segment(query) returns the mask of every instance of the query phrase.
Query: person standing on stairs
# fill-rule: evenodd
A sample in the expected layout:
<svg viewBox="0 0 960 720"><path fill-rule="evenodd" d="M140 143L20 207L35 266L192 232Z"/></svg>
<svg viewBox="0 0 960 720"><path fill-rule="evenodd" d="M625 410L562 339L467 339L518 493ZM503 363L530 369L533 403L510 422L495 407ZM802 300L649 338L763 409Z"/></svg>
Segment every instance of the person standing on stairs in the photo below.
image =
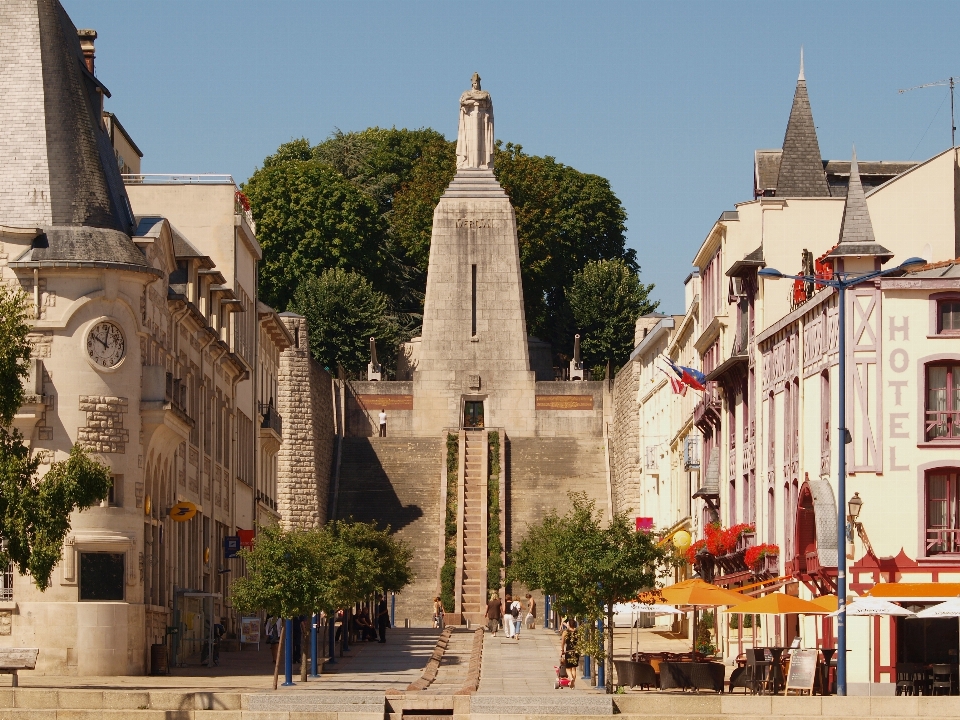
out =
<svg viewBox="0 0 960 720"><path fill-rule="evenodd" d="M511 603L511 613L514 619L514 636L519 642L520 633L521 627L522 629L523 613L519 596Z"/></svg>
<svg viewBox="0 0 960 720"><path fill-rule="evenodd" d="M513 602L511 594L507 594L505 598L505 604L503 618L504 637L510 639L514 637L515 631L515 626L514 622L515 618L513 614Z"/></svg>
<svg viewBox="0 0 960 720"><path fill-rule="evenodd" d="M536 602L531 593L527 593L525 597L527 601L527 613L525 619L525 623L528 629L533 630L535 626L537 613Z"/></svg>
<svg viewBox="0 0 960 720"><path fill-rule="evenodd" d="M490 593L490 599L487 604L486 616L488 629L495 638L502 612L502 605L497 593Z"/></svg>
<svg viewBox="0 0 960 720"><path fill-rule="evenodd" d="M387 418L384 407L382 408L379 414L379 437L387 437Z"/></svg>

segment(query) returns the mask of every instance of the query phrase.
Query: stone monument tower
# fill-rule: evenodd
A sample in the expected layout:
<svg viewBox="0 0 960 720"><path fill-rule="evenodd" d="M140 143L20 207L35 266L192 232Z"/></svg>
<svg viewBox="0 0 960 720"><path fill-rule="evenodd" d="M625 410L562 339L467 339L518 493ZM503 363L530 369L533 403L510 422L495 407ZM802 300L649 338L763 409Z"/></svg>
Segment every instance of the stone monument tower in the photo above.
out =
<svg viewBox="0 0 960 720"><path fill-rule="evenodd" d="M413 432L417 435L435 435L445 428L472 427L501 427L514 436L536 435L535 376L530 367L524 311L515 215L509 199L494 175L493 104L489 93L481 89L479 75L473 74L472 88L461 95L457 148L457 173L435 208L421 340L413 382Z"/></svg>

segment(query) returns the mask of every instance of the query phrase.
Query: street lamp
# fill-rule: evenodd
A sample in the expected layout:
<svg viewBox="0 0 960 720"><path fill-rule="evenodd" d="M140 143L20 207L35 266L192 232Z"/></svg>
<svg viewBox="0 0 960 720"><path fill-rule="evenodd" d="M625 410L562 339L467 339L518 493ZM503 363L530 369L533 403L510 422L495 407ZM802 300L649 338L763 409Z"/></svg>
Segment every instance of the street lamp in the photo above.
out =
<svg viewBox="0 0 960 720"><path fill-rule="evenodd" d="M838 421L838 478L837 499L838 521L837 529L838 539L838 560L837 593L840 612L837 616L837 695L845 696L847 691L846 668L846 555L844 551L846 543L846 520L844 512L846 503L846 442L849 432L845 426L846 413L845 298L847 289L863 282L900 271L927 262L923 258L911 257L897 267L860 274L841 272L835 273L829 280L811 275L789 275L769 267L759 270L758 276L768 279L794 279L834 288L838 293L839 396ZM857 496L849 502L852 514L854 501L858 501L856 508L857 514L862 503Z"/></svg>
<svg viewBox="0 0 960 720"><path fill-rule="evenodd" d="M860 513L863 503L862 499L860 497L858 492L855 492L854 496L848 503L848 514L849 518L852 522L856 522Z"/></svg>

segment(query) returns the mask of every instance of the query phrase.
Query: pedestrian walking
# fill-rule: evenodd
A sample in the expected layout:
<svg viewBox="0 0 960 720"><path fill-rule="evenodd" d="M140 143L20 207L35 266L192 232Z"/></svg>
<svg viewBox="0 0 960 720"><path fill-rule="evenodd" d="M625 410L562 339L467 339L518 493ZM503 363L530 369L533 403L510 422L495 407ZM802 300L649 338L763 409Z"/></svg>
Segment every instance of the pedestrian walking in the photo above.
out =
<svg viewBox="0 0 960 720"><path fill-rule="evenodd" d="M523 614L522 605L518 596L511 604L511 614L514 619L514 637L519 641L521 626L522 628Z"/></svg>
<svg viewBox="0 0 960 720"><path fill-rule="evenodd" d="M443 630L444 626L444 610L441 597L437 596L434 601L434 614L433 612L434 627Z"/></svg>
<svg viewBox="0 0 960 720"><path fill-rule="evenodd" d="M506 594L503 614L503 621L504 637L508 639L513 639L515 632L515 626L514 622L515 618L513 614L513 602L511 594Z"/></svg>
<svg viewBox="0 0 960 720"><path fill-rule="evenodd" d="M378 643L385 643L386 629L390 626L389 619L389 614L386 597L378 595L377 618L377 628L379 635Z"/></svg>
<svg viewBox="0 0 960 720"><path fill-rule="evenodd" d="M387 417L385 411L385 409L381 409L379 416L379 437L387 437Z"/></svg>
<svg viewBox="0 0 960 720"><path fill-rule="evenodd" d="M566 627L561 636L561 646L560 661L561 667L565 668L566 674L569 681L569 686L572 690L575 686L576 676L580 660L580 654L577 645L577 623L575 619L571 618L566 622Z"/></svg>
<svg viewBox="0 0 960 720"><path fill-rule="evenodd" d="M527 593L525 597L527 601L527 613L525 619L525 623L528 629L534 629L536 624L537 610L536 601L530 593Z"/></svg>
<svg viewBox="0 0 960 720"><path fill-rule="evenodd" d="M495 638L502 614L502 605L497 593L490 593L490 599L487 604L486 616L488 629Z"/></svg>

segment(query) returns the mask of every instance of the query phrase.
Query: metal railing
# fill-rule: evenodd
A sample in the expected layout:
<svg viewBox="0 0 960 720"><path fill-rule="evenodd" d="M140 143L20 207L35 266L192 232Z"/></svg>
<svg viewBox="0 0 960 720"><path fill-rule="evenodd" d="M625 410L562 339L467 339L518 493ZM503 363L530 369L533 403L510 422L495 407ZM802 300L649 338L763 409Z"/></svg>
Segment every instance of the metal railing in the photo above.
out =
<svg viewBox="0 0 960 720"><path fill-rule="evenodd" d="M232 175L226 174L210 174L203 173L199 174L122 174L123 181L127 184L227 184L236 185Z"/></svg>
<svg viewBox="0 0 960 720"><path fill-rule="evenodd" d="M8 602L13 600L13 589L14 567L11 561L0 575L0 602L4 601Z"/></svg>
<svg viewBox="0 0 960 720"><path fill-rule="evenodd" d="M261 424L261 428L266 429L272 429L278 436L282 437L282 418L271 403L260 403L259 409L263 419Z"/></svg>
<svg viewBox="0 0 960 720"><path fill-rule="evenodd" d="M925 413L925 436L928 441L943 438L955 438L960 437L960 410L927 410Z"/></svg>
<svg viewBox="0 0 960 720"><path fill-rule="evenodd" d="M960 552L960 529L942 528L927 528L926 535L926 551L928 555L947 553L956 553Z"/></svg>

